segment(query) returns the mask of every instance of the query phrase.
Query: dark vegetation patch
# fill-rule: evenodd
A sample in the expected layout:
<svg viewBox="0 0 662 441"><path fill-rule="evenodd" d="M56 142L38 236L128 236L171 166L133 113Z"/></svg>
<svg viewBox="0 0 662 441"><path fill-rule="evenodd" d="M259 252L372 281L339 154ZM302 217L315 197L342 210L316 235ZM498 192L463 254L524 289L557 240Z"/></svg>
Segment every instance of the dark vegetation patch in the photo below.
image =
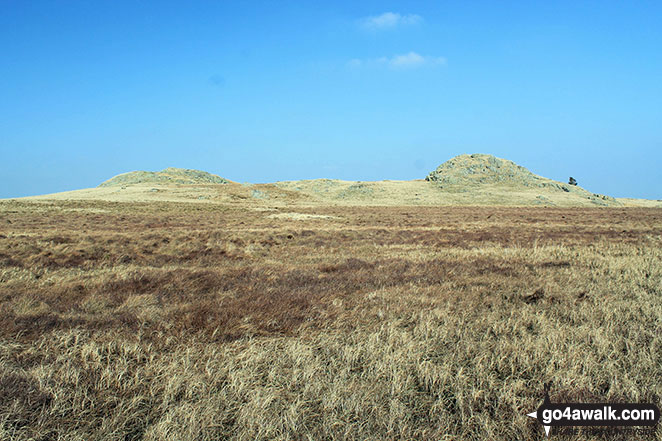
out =
<svg viewBox="0 0 662 441"><path fill-rule="evenodd" d="M93 329L116 326L132 329L138 325L135 316L125 317L117 310L133 295L154 294L161 305L177 306L169 315L168 323L155 322L147 324L156 328L173 327L188 332L205 331L222 339L240 337L243 333L272 334L291 334L301 323L315 321L328 307L332 298L343 298L352 304L360 304L365 294L380 289L402 286L433 286L449 281L477 285L481 280L516 277L523 270L518 266L482 259L467 261L436 259L421 262L390 258L372 261L350 258L338 264L324 264L318 267L303 267L290 269L286 267L257 265L201 270L178 268L171 270L132 270L121 275L107 275L101 282L79 283L42 288L30 295L48 304L52 312L47 314L6 317L5 335L19 334L32 337L57 329L80 327ZM91 297L103 298L109 315L93 316L82 314L85 301ZM70 319L71 313L81 313L80 319Z"/></svg>
<svg viewBox="0 0 662 441"><path fill-rule="evenodd" d="M42 389L37 381L29 376L11 371L3 367L0 371L0 414L7 418L6 424L9 430L20 430L29 427L34 421L35 416L42 414L47 410L53 399L52 395L46 391Z"/></svg>

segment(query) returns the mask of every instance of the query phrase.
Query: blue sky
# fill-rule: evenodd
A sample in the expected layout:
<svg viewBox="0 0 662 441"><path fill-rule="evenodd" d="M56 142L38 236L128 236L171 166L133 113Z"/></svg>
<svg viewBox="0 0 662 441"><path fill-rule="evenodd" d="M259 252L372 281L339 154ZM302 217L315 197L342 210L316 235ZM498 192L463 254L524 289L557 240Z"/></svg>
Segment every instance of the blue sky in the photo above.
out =
<svg viewBox="0 0 662 441"><path fill-rule="evenodd" d="M487 153L513 160L540 175L564 181L572 175L588 190L609 195L662 199L662 3L657 1L449 2L296 2L40 1L0 0L0 199L91 187L112 176L130 170L159 170L169 166L202 169L239 182L264 182L321 177L360 180L421 178L445 160L462 153Z"/></svg>

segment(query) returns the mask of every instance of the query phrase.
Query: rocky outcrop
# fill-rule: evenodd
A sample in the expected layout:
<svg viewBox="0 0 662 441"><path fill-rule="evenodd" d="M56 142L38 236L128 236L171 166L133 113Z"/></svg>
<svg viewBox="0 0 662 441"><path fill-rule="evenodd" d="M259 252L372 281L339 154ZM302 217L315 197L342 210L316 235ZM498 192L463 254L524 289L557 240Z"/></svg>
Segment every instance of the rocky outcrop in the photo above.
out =
<svg viewBox="0 0 662 441"><path fill-rule="evenodd" d="M158 172L140 171L129 172L118 175L100 184L99 187L123 186L137 184L181 184L185 185L206 184L228 184L230 181L214 174L198 170L177 168L171 167Z"/></svg>

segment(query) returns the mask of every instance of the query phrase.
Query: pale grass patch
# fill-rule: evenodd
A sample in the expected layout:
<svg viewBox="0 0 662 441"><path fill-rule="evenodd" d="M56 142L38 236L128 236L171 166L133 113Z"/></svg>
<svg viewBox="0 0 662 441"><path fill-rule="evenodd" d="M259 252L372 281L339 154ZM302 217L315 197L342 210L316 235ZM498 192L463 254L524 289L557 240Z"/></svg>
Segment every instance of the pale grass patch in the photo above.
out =
<svg viewBox="0 0 662 441"><path fill-rule="evenodd" d="M285 213L277 213L266 216L271 219L279 219L302 220L327 219L338 219L338 217L326 215L289 212Z"/></svg>

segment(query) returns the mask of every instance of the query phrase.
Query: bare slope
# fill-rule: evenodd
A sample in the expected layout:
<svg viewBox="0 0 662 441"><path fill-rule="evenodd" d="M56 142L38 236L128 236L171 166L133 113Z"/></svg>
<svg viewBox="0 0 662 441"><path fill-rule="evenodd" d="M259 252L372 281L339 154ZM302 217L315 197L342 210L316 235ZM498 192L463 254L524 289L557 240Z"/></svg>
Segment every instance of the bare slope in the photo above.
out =
<svg viewBox="0 0 662 441"><path fill-rule="evenodd" d="M198 170L169 167L161 171L156 172L142 171L136 171L120 174L100 184L99 187L105 187L122 186L138 184L182 184L186 185L195 184L228 184L230 181L214 174Z"/></svg>

